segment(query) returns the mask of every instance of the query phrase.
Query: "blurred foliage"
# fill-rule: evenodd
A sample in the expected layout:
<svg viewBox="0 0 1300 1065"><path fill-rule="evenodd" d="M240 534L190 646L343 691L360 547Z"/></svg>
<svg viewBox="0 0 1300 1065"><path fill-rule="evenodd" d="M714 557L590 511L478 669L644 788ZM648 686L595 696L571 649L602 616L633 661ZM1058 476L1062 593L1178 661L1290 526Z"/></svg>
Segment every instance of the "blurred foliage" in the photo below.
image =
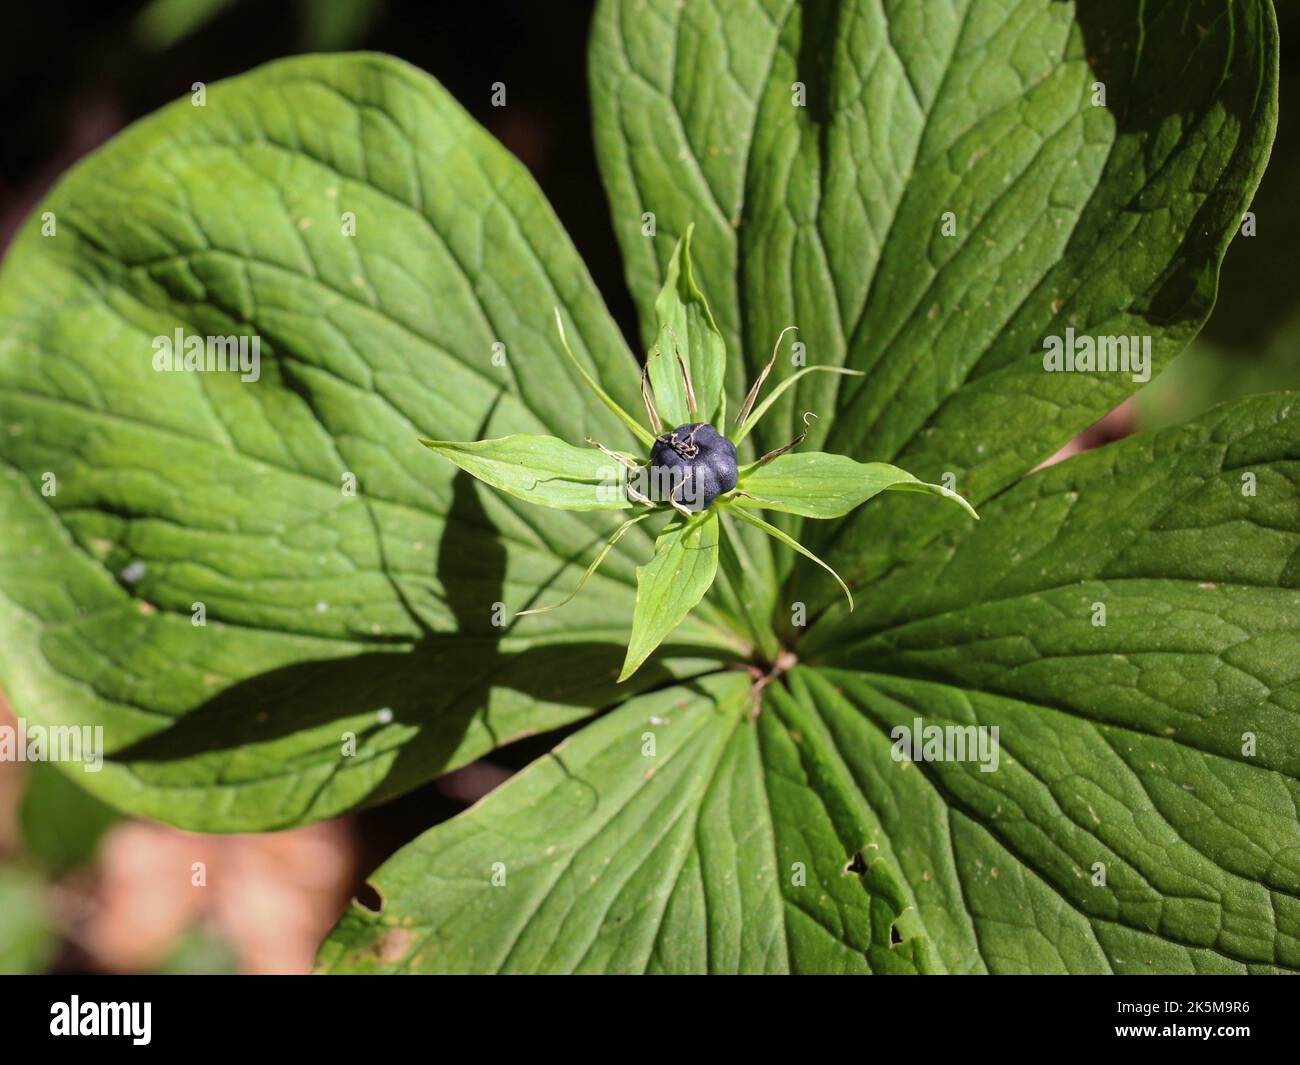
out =
<svg viewBox="0 0 1300 1065"><path fill-rule="evenodd" d="M303 50L308 52L344 50L353 48L363 41L375 22L381 17L384 7L378 0L299 0L302 41Z"/></svg>
<svg viewBox="0 0 1300 1065"><path fill-rule="evenodd" d="M203 926L195 926L186 932L176 943L169 954L158 966L157 972L162 975L220 975L233 974L239 971L238 957L219 935Z"/></svg>
<svg viewBox="0 0 1300 1065"><path fill-rule="evenodd" d="M1292 307L1292 319L1267 344L1253 351L1241 352L1206 337L1199 338L1138 396L1138 428L1157 428L1182 422L1220 403L1234 400L1253 393L1300 389L1300 309Z"/></svg>
<svg viewBox="0 0 1300 1065"><path fill-rule="evenodd" d="M93 858L100 839L106 829L123 818L117 812L82 789L64 772L46 763L33 763L29 768L27 784L19 814L24 843L29 854L49 873L56 876L86 863Z"/></svg>
<svg viewBox="0 0 1300 1065"><path fill-rule="evenodd" d="M379 0L298 0L299 42L304 51L331 51L353 48L364 38L383 9ZM136 15L133 26L134 37L142 47L154 51L162 51L201 31L237 4L239 0L151 0ZM237 17L246 18L255 14L259 7L265 15L266 3L255 4L252 0L242 0L245 10L237 13Z"/></svg>
<svg viewBox="0 0 1300 1065"><path fill-rule="evenodd" d="M232 4L234 0L151 0L137 15L133 27L135 36L142 46L159 52L199 30Z"/></svg>
<svg viewBox="0 0 1300 1065"><path fill-rule="evenodd" d="M1271 159L1251 208L1257 229L1256 236L1238 236L1230 246L1224 263L1216 308L1202 333L1138 398L1138 428L1154 428L1185 421L1220 403L1258 392L1300 389L1300 199L1294 191L1300 184L1300 50L1286 46L1300 31L1300 3L1277 5L1283 47L1278 130Z"/></svg>
<svg viewBox="0 0 1300 1065"><path fill-rule="evenodd" d="M36 872L20 866L0 866L0 974L31 974L45 971L57 951L59 942L47 904L45 882Z"/></svg>

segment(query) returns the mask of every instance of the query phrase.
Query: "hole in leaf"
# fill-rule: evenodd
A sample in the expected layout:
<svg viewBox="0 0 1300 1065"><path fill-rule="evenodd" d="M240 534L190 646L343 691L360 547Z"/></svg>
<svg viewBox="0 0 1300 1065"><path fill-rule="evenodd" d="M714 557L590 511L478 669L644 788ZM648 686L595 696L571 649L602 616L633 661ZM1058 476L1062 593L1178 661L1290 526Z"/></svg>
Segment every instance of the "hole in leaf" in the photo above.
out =
<svg viewBox="0 0 1300 1065"><path fill-rule="evenodd" d="M901 944L903 940L898 930L896 925L890 925L890 946Z"/></svg>
<svg viewBox="0 0 1300 1065"><path fill-rule="evenodd" d="M845 866L844 871L845 875L856 875L861 876L866 872L867 868L866 864L860 852L853 855L849 862Z"/></svg>
<svg viewBox="0 0 1300 1065"><path fill-rule="evenodd" d="M371 883L367 882L361 885L354 899L354 903L366 910L375 914L381 913L384 905L384 900L380 892Z"/></svg>

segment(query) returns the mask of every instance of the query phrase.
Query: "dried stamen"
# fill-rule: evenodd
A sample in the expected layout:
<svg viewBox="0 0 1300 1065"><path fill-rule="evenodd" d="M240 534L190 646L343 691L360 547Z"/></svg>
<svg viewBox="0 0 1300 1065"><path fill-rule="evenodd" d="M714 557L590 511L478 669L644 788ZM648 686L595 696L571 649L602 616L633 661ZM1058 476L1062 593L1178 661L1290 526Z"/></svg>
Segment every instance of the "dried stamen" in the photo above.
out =
<svg viewBox="0 0 1300 1065"><path fill-rule="evenodd" d="M698 406L688 367L679 349L676 353L678 363L685 381L686 397L689 413L693 416L698 416Z"/></svg>
<svg viewBox="0 0 1300 1065"><path fill-rule="evenodd" d="M682 504L677 501L676 497L678 492L685 487L686 479L684 476L672 490L669 496L669 502L678 512L689 518L692 517L692 512Z"/></svg>
<svg viewBox="0 0 1300 1065"><path fill-rule="evenodd" d="M698 426L685 438L680 438L677 430L662 435L658 438L659 442L670 448L685 459L692 460L698 456L700 450L694 439Z"/></svg>
<svg viewBox="0 0 1300 1065"><path fill-rule="evenodd" d="M698 406L688 365L682 355L680 341L674 329L670 325L665 327L673 339L676 359L684 380L688 412L693 416L698 415Z"/></svg>

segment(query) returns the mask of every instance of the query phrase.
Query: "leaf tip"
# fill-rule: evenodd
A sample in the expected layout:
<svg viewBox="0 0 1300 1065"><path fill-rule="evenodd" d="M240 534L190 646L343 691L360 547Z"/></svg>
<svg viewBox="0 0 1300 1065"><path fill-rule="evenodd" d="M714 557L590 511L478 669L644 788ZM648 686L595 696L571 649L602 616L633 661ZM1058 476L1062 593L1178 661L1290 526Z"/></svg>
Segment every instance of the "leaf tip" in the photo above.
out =
<svg viewBox="0 0 1300 1065"><path fill-rule="evenodd" d="M960 494L948 489L947 493L951 499L959 504L973 519L977 521L981 520L980 516L973 506L973 505Z"/></svg>

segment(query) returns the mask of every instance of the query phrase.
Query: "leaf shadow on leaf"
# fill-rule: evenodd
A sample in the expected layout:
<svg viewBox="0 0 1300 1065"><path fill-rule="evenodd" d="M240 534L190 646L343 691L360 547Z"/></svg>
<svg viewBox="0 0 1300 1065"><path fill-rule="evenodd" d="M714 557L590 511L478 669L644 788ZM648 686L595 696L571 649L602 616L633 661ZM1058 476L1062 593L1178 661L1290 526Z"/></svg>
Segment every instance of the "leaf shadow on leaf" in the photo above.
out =
<svg viewBox="0 0 1300 1065"><path fill-rule="evenodd" d="M303 774L332 765L343 771L375 758L389 759L362 796L350 795L346 805L371 804L394 797L499 746L536 733L556 729L644 692L679 680L661 659L674 655L717 659L717 650L673 644L638 674L634 683L615 683L627 648L620 643L584 641L561 642L515 651L501 649L509 628L492 625L493 605L504 602L507 555L470 475L461 472L453 479L452 500L434 568L442 599L455 618L456 631L432 631L403 590L393 584L421 634L413 645L338 658L305 661L238 681L163 730L112 754L116 764L171 763L186 759L219 756L298 737L312 731L315 742L293 760ZM525 717L541 726L517 725L504 734L484 707L531 702L550 706ZM301 813L311 817L321 790L331 785L338 773L330 772ZM346 732L356 734L356 755L341 754ZM327 814L337 803L321 803Z"/></svg>
<svg viewBox="0 0 1300 1065"><path fill-rule="evenodd" d="M834 117L832 102L835 98L833 81L836 67L834 61L836 41L840 39L840 24L845 6L838 0L807 0L800 15L803 25L796 62L798 81L807 87L804 105L810 119L818 128L823 141L822 147L824 152Z"/></svg>

